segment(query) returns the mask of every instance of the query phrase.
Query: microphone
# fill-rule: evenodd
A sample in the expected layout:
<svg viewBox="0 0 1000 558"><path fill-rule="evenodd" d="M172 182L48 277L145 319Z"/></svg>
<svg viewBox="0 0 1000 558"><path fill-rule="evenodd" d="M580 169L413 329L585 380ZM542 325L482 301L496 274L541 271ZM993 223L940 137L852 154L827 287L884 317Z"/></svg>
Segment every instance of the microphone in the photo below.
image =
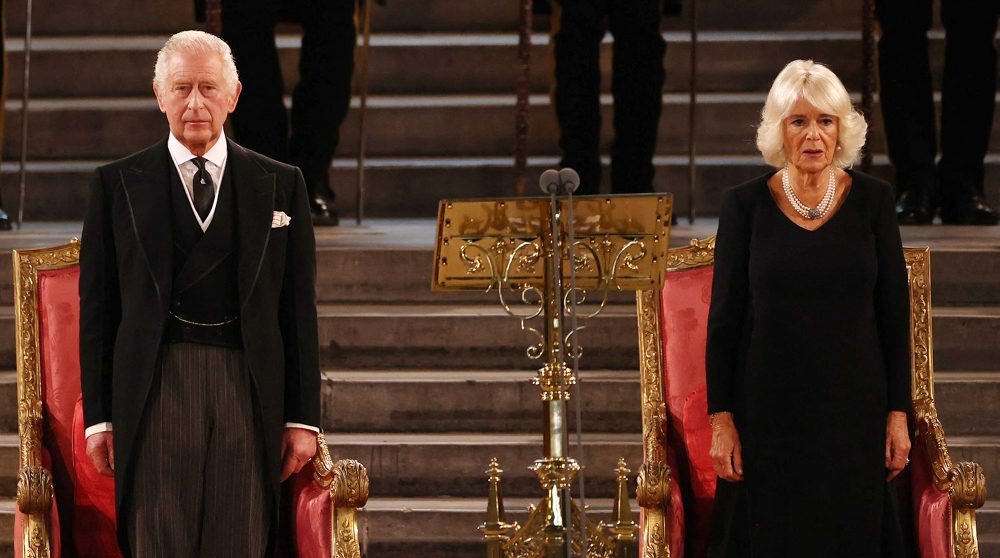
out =
<svg viewBox="0 0 1000 558"><path fill-rule="evenodd" d="M579 175L573 168L563 168L558 171L560 181L567 193L574 193L577 189L579 185Z"/></svg>
<svg viewBox="0 0 1000 558"><path fill-rule="evenodd" d="M539 184L541 191L546 194L558 194L561 183L561 177L560 172L554 169L549 169L542 173Z"/></svg>

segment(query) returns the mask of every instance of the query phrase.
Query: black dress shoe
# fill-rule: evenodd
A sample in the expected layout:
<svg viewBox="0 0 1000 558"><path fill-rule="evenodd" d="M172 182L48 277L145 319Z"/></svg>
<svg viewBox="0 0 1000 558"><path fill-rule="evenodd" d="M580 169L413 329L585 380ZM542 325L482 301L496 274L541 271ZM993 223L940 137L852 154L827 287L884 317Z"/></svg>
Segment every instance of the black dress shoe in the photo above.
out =
<svg viewBox="0 0 1000 558"><path fill-rule="evenodd" d="M986 203L984 199L978 195L974 195L970 202L960 205L961 209L944 212L942 212L942 220L943 224L958 225L996 226L1000 220L1000 215Z"/></svg>
<svg viewBox="0 0 1000 558"><path fill-rule="evenodd" d="M930 225L933 219L933 214L928 193L923 191L907 191L902 194L897 202L896 207L898 222L901 225Z"/></svg>
<svg viewBox="0 0 1000 558"><path fill-rule="evenodd" d="M11 222L9 217L6 213L1 207L0 209L0 230L11 230L12 228Z"/></svg>
<svg viewBox="0 0 1000 558"><path fill-rule="evenodd" d="M339 226L339 218L333 201L321 196L316 196L310 199L310 208L312 216L312 221L314 226Z"/></svg>

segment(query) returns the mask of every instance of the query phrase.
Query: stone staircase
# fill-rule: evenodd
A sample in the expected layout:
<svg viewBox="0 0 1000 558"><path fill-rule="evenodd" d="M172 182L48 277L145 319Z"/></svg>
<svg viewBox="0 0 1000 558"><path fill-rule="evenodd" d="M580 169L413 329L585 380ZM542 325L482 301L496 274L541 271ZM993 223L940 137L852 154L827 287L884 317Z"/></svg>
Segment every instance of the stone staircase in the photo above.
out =
<svg viewBox="0 0 1000 558"><path fill-rule="evenodd" d="M485 0L393 0L387 8L375 7L371 59L367 214L371 216L430 217L441 197L506 195L512 192L513 115L516 62L516 3ZM165 119L157 112L150 85L152 59L168 33L192 26L190 0L137 4L123 0L77 0L68 5L54 0L37 0L35 5L26 219L36 221L81 220L88 177L96 164L116 159L165 135ZM805 0L789 11L781 1L747 4L732 0L720 0L701 7L698 80L702 91L697 107L698 185L694 206L699 215L715 215L721 189L759 173L762 167L752 142L753 128L771 79L789 59L810 57L830 64L853 92L860 88L860 8L852 0ZM665 19L667 79L657 161L656 189L675 193L676 208L687 209L687 82L690 46L686 17ZM548 97L551 62L545 18L539 18L534 38L529 163L534 172L557 162L557 128ZM20 155L21 79L23 0L14 0L7 6L11 68L0 190L8 208L16 201L17 163ZM346 121L332 179L343 215L353 212L358 102ZM279 42L288 85L294 83L299 40L292 27L282 28ZM889 176L877 105L871 147L876 156L873 173ZM987 168L988 200L1000 204L1000 154L992 154ZM942 32L932 33L932 58L939 66L943 55ZM604 145L610 141L610 118L605 118ZM604 112L609 114L611 98L604 96Z"/></svg>
<svg viewBox="0 0 1000 558"><path fill-rule="evenodd" d="M491 456L501 458L507 507L515 520L540 496L527 465L541 455L542 408L536 388L527 384L535 365L523 356L527 339L490 298L476 293L430 293L433 229L431 218L439 198L511 195L517 12L515 3L486 0L390 0L387 8L375 7L371 78L367 215L400 219L319 232L318 278L325 428L336 456L359 459L369 467L373 494L364 514L369 557L481 557L478 526L484 518L486 483L482 472ZM36 0L26 220L64 222L33 225L0 239L0 371L0 421L0 558L10 557L17 439L10 248L59 244L79 232L89 176L96 164L123 156L167 133L149 86L153 56L168 34L192 26L190 0L137 3L124 0ZM721 191L762 171L752 140L754 123L772 77L789 59L810 57L829 63L854 92L860 85L860 9L852 0L802 0L792 11L784 1L700 3L701 40L698 181L695 205L699 215L714 215ZM907 245L933 245L937 398L955 459L973 459L986 467L990 498L978 519L984 558L1000 558L1000 232L952 227L904 230ZM571 452L587 465L587 497L596 518L606 517L612 494L610 470L621 455L638 464L640 419L634 303L621 295L585 334L583 368L584 444ZM687 20L666 19L668 77L657 159L657 189L674 193L678 214L686 209ZM535 39L529 164L536 172L557 162L556 127L547 95L550 63L544 19L539 21ZM0 186L8 211L16 198L21 83L19 76L24 0L7 2L11 80ZM333 183L345 215L353 208L357 102L343 129L342 154L334 163ZM282 28L279 42L289 84L293 82L298 41L293 28ZM994 141L987 168L989 200L1000 205L1000 141ZM875 174L889 176L879 114L874 124ZM700 220L695 227L675 227L673 243L714 233L714 222ZM934 61L942 58L941 32L932 36Z"/></svg>

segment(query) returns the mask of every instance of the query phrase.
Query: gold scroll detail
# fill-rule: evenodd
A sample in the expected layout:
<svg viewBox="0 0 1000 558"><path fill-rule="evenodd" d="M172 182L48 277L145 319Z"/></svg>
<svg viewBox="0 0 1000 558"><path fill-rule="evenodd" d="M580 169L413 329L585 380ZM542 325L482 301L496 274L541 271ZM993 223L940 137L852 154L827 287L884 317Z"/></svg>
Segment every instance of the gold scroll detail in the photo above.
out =
<svg viewBox="0 0 1000 558"><path fill-rule="evenodd" d="M673 271L677 271L712 265L714 261L714 253L716 238L714 236L704 239L691 239L689 246L685 247L671 249L668 251L666 268L667 272Z"/></svg>
<svg viewBox="0 0 1000 558"><path fill-rule="evenodd" d="M13 254L18 402L19 448L19 468L17 488L18 510L25 514L22 533L23 543L21 552L25 557L48 558L51 552L48 517L51 512L53 494L52 475L44 466L42 445L44 422L42 394L42 371L39 355L38 308L38 271L64 269L78 265L80 246L79 239L72 239L68 244L58 247L27 250L15 250Z"/></svg>
<svg viewBox="0 0 1000 558"><path fill-rule="evenodd" d="M956 558L979 558L975 511L985 503L986 482L981 465L969 462L952 463L945 434L935 404L933 385L933 352L930 248L904 248L904 254L908 272L911 316L912 380L913 407L916 418L916 436L921 440L937 488L949 493L953 510L952 540Z"/></svg>
<svg viewBox="0 0 1000 558"><path fill-rule="evenodd" d="M505 200L443 200L439 206L432 290L482 290L502 287L544 286L545 255L542 251L544 232L551 226L550 199L537 197ZM575 270L577 286L582 289L617 288L623 290L649 289L661 286L664 269L662 263L668 248L672 195L601 196L574 197L573 248L563 247L563 280L568 282L571 267ZM568 224L561 221L558 233L566 239ZM497 285L501 276L507 285ZM563 199L561 211L567 210Z"/></svg>
<svg viewBox="0 0 1000 558"><path fill-rule="evenodd" d="M361 558L361 552L359 535L358 510L366 504L369 494L369 477L366 469L359 461L344 459L333 464L329 474L333 478L328 484L334 508L331 519L332 553L334 558ZM325 453L327 460L331 460L327 449ZM321 448L326 446L324 438ZM323 486L324 481L317 479Z"/></svg>
<svg viewBox="0 0 1000 558"><path fill-rule="evenodd" d="M644 461L639 470L637 484L637 500L645 515L644 525L640 532L644 558L670 558L669 538L666 536L670 494L670 469L667 463L666 449L666 411L663 380L661 344L659 325L660 314L659 291L645 290L636 293L639 340L643 448Z"/></svg>
<svg viewBox="0 0 1000 558"><path fill-rule="evenodd" d="M366 504L369 496L369 477L366 469L358 460L344 459L336 462L334 466L334 481L331 488L336 507L345 507L360 508Z"/></svg>

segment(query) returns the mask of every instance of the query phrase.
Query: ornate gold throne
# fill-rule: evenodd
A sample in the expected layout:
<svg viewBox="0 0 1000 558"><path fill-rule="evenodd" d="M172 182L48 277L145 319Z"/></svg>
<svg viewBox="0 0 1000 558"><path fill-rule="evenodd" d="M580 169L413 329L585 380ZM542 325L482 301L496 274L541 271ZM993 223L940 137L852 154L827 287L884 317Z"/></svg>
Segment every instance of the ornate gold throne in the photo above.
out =
<svg viewBox="0 0 1000 558"><path fill-rule="evenodd" d="M56 247L13 251L15 301L19 438L20 443L15 522L15 556L19 558L56 558L64 555L86 557L120 557L116 542L113 479L99 475L85 455L79 361L79 241ZM360 556L356 511L368 501L368 477L365 468L354 460L333 461L321 433L318 442L318 454L311 463L292 479L293 507L287 529L301 558L351 558Z"/></svg>
<svg viewBox="0 0 1000 558"><path fill-rule="evenodd" d="M715 239L693 240L689 246L670 250L667 261L667 276L663 290L637 292L642 398L644 462L639 475L638 500L642 510L641 547L644 558L705 556L716 480L708 454L711 437L707 414L704 359L708 308L710 300ZM901 497L908 498L912 515L901 518L911 526L915 544L923 558L968 558L979 557L975 513L985 502L986 486L982 466L969 462L953 463L935 404L932 347L930 249L905 248L911 306L912 388L915 428L909 475L909 490L901 490Z"/></svg>

